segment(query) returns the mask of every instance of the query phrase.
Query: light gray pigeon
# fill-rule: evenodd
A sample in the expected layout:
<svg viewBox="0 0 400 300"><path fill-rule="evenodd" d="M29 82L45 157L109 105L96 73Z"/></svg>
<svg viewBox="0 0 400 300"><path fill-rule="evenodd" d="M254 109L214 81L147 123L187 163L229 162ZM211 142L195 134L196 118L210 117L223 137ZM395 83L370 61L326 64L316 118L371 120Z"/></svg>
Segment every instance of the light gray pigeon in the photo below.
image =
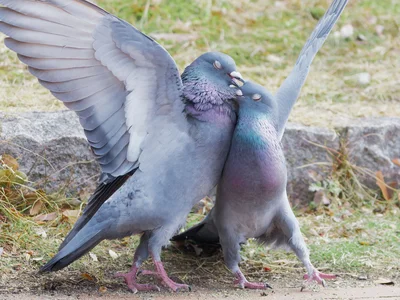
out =
<svg viewBox="0 0 400 300"><path fill-rule="evenodd" d="M256 238L260 243L268 245L288 247L293 250L306 267L308 273L305 277L309 282L314 281L324 284L324 279L332 279L334 275L320 273L312 265L309 258L309 253L301 233L299 225L291 209L286 193L287 173L284 155L280 143L289 114L297 98L308 73L310 64L331 30L347 3L347 0L334 0L305 45L292 72L274 96L261 86L254 83L248 82L242 87L243 97L238 98L239 111L237 124L234 133L230 150L217 191L216 205L202 222L183 233L173 238L174 242L189 239L198 243L221 243L226 264L236 277L235 283L244 288L268 288L269 284L248 282L240 270L238 265L240 261L240 244L245 243L248 238Z"/></svg>
<svg viewBox="0 0 400 300"><path fill-rule="evenodd" d="M82 0L0 0L0 30L8 36L5 40L6 46L17 53L20 60L29 66L29 71L39 79L40 83L78 115L88 141L102 169L101 183L91 198L83 214L65 240L57 253L40 271L44 272L60 270L82 256L104 239L120 238L134 234L142 234L131 271L126 274L120 274L133 292L140 290L158 290L157 286L136 283L136 275L143 261L151 255L156 269L155 273L164 284L175 291L189 286L175 283L167 276L160 259L161 249L185 221L186 216L194 204L207 195L219 180L228 151L237 115L231 101L236 97L237 87L242 80L231 57L221 53L213 52L203 54L187 67L181 77L174 61L164 48L129 24L108 13L92 3Z"/></svg>

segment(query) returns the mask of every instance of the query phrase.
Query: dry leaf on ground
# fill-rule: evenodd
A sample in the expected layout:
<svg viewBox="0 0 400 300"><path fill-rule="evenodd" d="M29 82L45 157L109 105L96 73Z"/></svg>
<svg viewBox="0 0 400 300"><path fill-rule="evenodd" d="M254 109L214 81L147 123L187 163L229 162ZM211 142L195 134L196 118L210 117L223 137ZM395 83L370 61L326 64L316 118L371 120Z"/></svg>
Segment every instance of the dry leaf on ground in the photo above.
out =
<svg viewBox="0 0 400 300"><path fill-rule="evenodd" d="M91 252L90 251L89 255L93 261L98 262L98 260L97 255Z"/></svg>
<svg viewBox="0 0 400 300"><path fill-rule="evenodd" d="M94 281L94 277L88 273L82 273L81 276L82 278L90 281Z"/></svg>
<svg viewBox="0 0 400 300"><path fill-rule="evenodd" d="M43 206L43 202L39 200L34 203L34 204L31 208L29 212L31 216L37 215L41 210Z"/></svg>
<svg viewBox="0 0 400 300"><path fill-rule="evenodd" d="M37 216L32 219L35 221L52 221L56 219L57 217L57 212L51 212L53 213L46 214L42 214Z"/></svg>
<svg viewBox="0 0 400 300"><path fill-rule="evenodd" d="M110 258L117 259L119 256L117 253L110 249L109 251L109 255L112 257Z"/></svg>
<svg viewBox="0 0 400 300"><path fill-rule="evenodd" d="M376 172L376 183L379 187L381 189L382 193L383 196L386 201L390 200L390 198L388 190L385 182L384 179L383 173L381 171L377 171L379 172Z"/></svg>

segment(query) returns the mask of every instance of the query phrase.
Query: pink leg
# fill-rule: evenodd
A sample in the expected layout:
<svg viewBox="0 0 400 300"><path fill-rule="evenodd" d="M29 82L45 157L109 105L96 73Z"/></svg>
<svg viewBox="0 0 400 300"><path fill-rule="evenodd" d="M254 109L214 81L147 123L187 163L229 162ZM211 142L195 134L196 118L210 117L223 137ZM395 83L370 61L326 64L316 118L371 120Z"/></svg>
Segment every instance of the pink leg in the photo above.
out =
<svg viewBox="0 0 400 300"><path fill-rule="evenodd" d="M272 289L272 287L267 283L258 283L248 282L244 275L243 274L239 269L235 274L236 278L237 278L234 282L234 284L238 284L240 288L259 289L265 289L269 288Z"/></svg>
<svg viewBox="0 0 400 300"><path fill-rule="evenodd" d="M128 287L133 293L137 293L139 291L149 291L153 290L156 291L160 291L160 289L158 286L150 284L141 284L137 283L137 273L139 268L137 267L135 263L134 262L134 266L132 267L130 272L126 273L117 273L113 276L118 277L123 277Z"/></svg>
<svg viewBox="0 0 400 300"><path fill-rule="evenodd" d="M175 292L181 289L185 289L189 291L191 290L190 286L185 284L180 284L176 283L168 277L168 276L165 270L161 261L157 261L153 259L153 262L155 266L156 270L156 271L147 270L143 270L139 273L145 275L152 275L157 277L161 280L161 284L166 287L171 289Z"/></svg>
<svg viewBox="0 0 400 300"><path fill-rule="evenodd" d="M334 279L338 276L331 274L327 274L319 272L317 269L314 269L314 270L311 276L309 274L305 274L303 277L306 281L305 285L308 285L315 281L325 287L326 285L324 278L325 279ZM304 286L300 289L303 290L307 286Z"/></svg>

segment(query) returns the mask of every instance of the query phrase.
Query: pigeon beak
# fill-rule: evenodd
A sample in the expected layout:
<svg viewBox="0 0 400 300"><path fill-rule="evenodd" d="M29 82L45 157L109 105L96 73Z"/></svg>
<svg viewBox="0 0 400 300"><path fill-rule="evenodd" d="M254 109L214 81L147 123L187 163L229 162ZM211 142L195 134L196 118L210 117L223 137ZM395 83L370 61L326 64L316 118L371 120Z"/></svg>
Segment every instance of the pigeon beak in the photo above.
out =
<svg viewBox="0 0 400 300"><path fill-rule="evenodd" d="M239 72L235 71L232 72L228 74L231 78L234 85L238 87L242 87L243 86L245 81L244 80L242 76Z"/></svg>

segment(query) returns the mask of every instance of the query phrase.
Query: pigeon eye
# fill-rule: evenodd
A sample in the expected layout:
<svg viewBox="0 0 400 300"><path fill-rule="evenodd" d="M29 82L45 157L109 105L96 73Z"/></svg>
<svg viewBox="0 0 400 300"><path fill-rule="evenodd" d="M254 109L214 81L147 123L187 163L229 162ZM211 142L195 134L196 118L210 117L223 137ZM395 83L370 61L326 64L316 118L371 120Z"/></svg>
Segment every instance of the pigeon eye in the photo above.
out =
<svg viewBox="0 0 400 300"><path fill-rule="evenodd" d="M252 97L253 100L256 101L260 101L262 97L260 94L254 94Z"/></svg>
<svg viewBox="0 0 400 300"><path fill-rule="evenodd" d="M222 66L220 62L216 60L213 64L213 66L217 69L222 69Z"/></svg>

